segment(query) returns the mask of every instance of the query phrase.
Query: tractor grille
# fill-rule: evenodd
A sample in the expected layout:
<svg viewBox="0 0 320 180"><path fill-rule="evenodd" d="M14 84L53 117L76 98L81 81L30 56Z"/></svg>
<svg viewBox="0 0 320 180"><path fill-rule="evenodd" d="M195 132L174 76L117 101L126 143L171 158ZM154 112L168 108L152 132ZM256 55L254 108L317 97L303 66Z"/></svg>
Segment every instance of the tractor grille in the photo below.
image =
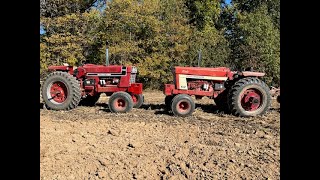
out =
<svg viewBox="0 0 320 180"><path fill-rule="evenodd" d="M135 74L131 74L130 79L130 83L135 83L136 79L136 74L134 73Z"/></svg>
<svg viewBox="0 0 320 180"><path fill-rule="evenodd" d="M176 75L174 70L172 71L173 77L173 84L176 86ZM177 88L178 87L176 87L176 88Z"/></svg>

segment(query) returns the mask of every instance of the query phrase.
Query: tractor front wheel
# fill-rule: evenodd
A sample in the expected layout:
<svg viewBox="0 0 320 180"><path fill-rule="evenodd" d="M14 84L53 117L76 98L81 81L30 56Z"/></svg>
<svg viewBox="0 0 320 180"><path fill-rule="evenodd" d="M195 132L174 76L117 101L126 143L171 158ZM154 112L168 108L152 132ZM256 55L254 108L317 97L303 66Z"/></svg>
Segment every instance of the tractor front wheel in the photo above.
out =
<svg viewBox="0 0 320 180"><path fill-rule="evenodd" d="M253 116L262 115L266 113L270 106L271 100L270 91L268 87L264 82L257 78L251 77L241 79L234 84L228 94L228 105L230 110L233 115L245 117L249 117Z"/></svg>
<svg viewBox="0 0 320 180"><path fill-rule="evenodd" d="M133 108L140 108L144 102L144 96L141 94L132 94L131 96L133 100Z"/></svg>
<svg viewBox="0 0 320 180"><path fill-rule="evenodd" d="M172 100L171 107L173 114L177 116L184 117L191 115L194 112L195 108L195 104L191 96L184 94L178 94L180 95L176 95Z"/></svg>
<svg viewBox="0 0 320 180"><path fill-rule="evenodd" d="M42 97L44 102L47 109L58 110L69 110L77 107L81 99L80 85L76 78L71 75L68 73L59 71L55 71L55 72L50 73L43 84L42 89Z"/></svg>
<svg viewBox="0 0 320 180"><path fill-rule="evenodd" d="M111 95L109 99L109 108L111 112L118 113L126 113L132 110L133 106L133 100L131 96L131 95L126 92L122 92L122 91L120 92L116 92Z"/></svg>

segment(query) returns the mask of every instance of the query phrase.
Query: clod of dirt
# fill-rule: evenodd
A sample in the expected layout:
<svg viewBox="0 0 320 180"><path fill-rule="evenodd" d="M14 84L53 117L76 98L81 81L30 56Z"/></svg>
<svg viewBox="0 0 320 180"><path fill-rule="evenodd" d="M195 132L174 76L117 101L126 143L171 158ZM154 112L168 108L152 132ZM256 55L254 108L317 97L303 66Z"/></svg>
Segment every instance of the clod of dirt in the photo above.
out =
<svg viewBox="0 0 320 180"><path fill-rule="evenodd" d="M257 135L259 137L263 137L265 134L263 131L259 130L258 129L255 133L255 135Z"/></svg>
<svg viewBox="0 0 320 180"><path fill-rule="evenodd" d="M112 135L115 136L119 136L120 134L120 130L114 129L109 129L107 133Z"/></svg>
<svg viewBox="0 0 320 180"><path fill-rule="evenodd" d="M131 143L128 144L128 147L135 148L139 148L143 146L145 144L141 141L137 140L133 140L129 142Z"/></svg>

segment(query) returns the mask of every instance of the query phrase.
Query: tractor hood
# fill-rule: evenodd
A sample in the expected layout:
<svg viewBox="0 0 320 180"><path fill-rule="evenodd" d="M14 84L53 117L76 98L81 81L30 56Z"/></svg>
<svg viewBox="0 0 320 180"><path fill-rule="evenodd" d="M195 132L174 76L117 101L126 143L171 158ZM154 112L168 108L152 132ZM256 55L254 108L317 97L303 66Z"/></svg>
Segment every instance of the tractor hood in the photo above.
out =
<svg viewBox="0 0 320 180"><path fill-rule="evenodd" d="M120 73L127 72L127 73L132 71L132 66L128 66L114 65L110 65L108 66L104 65L86 64L81 67L84 69L85 69L86 73Z"/></svg>

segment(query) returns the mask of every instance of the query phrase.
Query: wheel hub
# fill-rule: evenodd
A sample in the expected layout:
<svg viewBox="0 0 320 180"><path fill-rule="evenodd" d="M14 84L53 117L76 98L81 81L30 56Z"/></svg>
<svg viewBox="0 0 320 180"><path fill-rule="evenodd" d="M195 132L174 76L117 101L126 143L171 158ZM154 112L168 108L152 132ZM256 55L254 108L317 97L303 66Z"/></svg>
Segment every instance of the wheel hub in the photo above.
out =
<svg viewBox="0 0 320 180"><path fill-rule="evenodd" d="M114 101L114 107L119 110L122 110L126 108L126 103L124 99L119 99L121 98L117 99Z"/></svg>
<svg viewBox="0 0 320 180"><path fill-rule="evenodd" d="M255 98L249 98L251 99L250 102L254 104L258 104L259 103L259 99Z"/></svg>
<svg viewBox="0 0 320 180"><path fill-rule="evenodd" d="M48 88L49 93L47 94L49 95L48 98L51 102L58 104L60 104L64 102L67 98L68 93L67 92L67 88L65 84L63 82L57 81L58 82L53 82Z"/></svg>
<svg viewBox="0 0 320 180"><path fill-rule="evenodd" d="M118 101L118 106L120 107L124 107L124 103L122 101Z"/></svg>
<svg viewBox="0 0 320 180"><path fill-rule="evenodd" d="M255 89L249 89L243 92L245 93L242 94L241 103L242 107L247 111L254 111L258 109L262 104L262 96L261 92Z"/></svg>
<svg viewBox="0 0 320 180"><path fill-rule="evenodd" d="M181 112L185 112L189 111L190 107L190 104L188 102L182 101L177 104L178 108L177 109Z"/></svg>

